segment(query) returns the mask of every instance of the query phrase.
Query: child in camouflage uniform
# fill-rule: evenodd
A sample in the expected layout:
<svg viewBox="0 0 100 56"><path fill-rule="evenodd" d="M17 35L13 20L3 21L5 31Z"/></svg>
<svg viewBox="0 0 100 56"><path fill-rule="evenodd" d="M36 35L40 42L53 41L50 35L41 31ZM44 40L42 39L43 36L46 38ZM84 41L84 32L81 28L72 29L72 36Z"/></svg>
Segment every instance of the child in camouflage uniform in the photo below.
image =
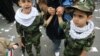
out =
<svg viewBox="0 0 100 56"><path fill-rule="evenodd" d="M18 48L18 45L17 45L11 41L8 41L10 40L3 38L5 37L0 37L0 56L6 56L6 50L10 48L14 48L14 49Z"/></svg>
<svg viewBox="0 0 100 56"><path fill-rule="evenodd" d="M39 56L40 54L40 38L42 34L41 34L39 30L39 26L42 25L43 21L41 15L40 16L36 8L34 7L32 7L32 0L19 0L19 5L22 7L18 9L15 16L16 24L17 31L19 36L20 36L22 40L20 41L25 42L21 45L26 49L26 53L27 52L29 56L34 56L32 52L32 46L33 44L36 50L36 56Z"/></svg>
<svg viewBox="0 0 100 56"><path fill-rule="evenodd" d="M74 4L72 8L74 9L73 15L73 19L70 21L70 28L69 32L65 30L68 30L69 29L68 24L68 23L63 22L61 18L59 18L59 25L64 29L66 36L65 45L64 56L87 56L87 51L89 51L91 46L92 46L95 36L94 33L94 24L91 19L92 18L92 14L95 8L94 2L91 0L79 0L75 5Z"/></svg>

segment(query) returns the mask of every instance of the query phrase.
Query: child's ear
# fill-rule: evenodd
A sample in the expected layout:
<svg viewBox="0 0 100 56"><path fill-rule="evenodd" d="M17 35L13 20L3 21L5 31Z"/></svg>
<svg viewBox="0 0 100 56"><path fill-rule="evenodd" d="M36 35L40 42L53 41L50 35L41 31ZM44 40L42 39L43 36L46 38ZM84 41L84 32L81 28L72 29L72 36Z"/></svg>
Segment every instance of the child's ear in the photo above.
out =
<svg viewBox="0 0 100 56"><path fill-rule="evenodd" d="M88 18L88 20L91 20L93 16L91 15L89 15Z"/></svg>

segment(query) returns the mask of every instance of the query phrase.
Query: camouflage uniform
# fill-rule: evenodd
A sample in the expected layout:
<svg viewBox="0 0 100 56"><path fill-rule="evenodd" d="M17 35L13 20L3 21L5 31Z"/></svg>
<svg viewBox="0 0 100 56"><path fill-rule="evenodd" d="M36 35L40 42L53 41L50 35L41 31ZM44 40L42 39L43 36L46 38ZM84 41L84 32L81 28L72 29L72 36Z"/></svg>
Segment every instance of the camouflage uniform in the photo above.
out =
<svg viewBox="0 0 100 56"><path fill-rule="evenodd" d="M89 51L91 46L93 43L94 37L95 39L94 30L87 38L83 39L72 39L70 35L69 34L70 26L68 22L62 22L60 25L60 27L64 29L65 35L65 39L64 46L65 44L64 56L80 56L81 53L83 49L87 51Z"/></svg>
<svg viewBox="0 0 100 56"><path fill-rule="evenodd" d="M80 56L81 52L82 54L83 49L87 51L89 51L91 46L93 43L93 41L95 37L94 32L93 32L85 39L72 39L71 36L70 36L66 34L67 36L66 40L65 41L65 45L64 56Z"/></svg>
<svg viewBox="0 0 100 56"><path fill-rule="evenodd" d="M12 48L12 45L16 43L14 43L8 40L3 37L0 37L0 56L6 56L6 49L8 48Z"/></svg>
<svg viewBox="0 0 100 56"><path fill-rule="evenodd" d="M40 42L40 38L42 34L41 34L39 30L39 26L43 24L42 16L40 15L38 16L36 16L36 18L33 23L29 26L27 27L22 25L17 22L16 25L17 31L20 36L22 36L22 41L24 41L24 43L23 43L25 46L25 48L29 56L34 56L32 52L32 44L33 44L36 50L37 56L40 54L40 44L39 46Z"/></svg>
<svg viewBox="0 0 100 56"><path fill-rule="evenodd" d="M94 31L87 37L83 39L75 39L71 38L70 34L69 36L69 31L68 31L70 27L69 28L69 24L62 22L64 23L60 24L60 27L64 29L66 37L65 44L64 42L65 45L64 56L80 56L83 50L84 48L84 50L89 51L91 46L92 46L94 39L95 38ZM91 0L80 0L76 2L72 7L72 8L80 10L86 12L93 12L95 8L94 2Z"/></svg>

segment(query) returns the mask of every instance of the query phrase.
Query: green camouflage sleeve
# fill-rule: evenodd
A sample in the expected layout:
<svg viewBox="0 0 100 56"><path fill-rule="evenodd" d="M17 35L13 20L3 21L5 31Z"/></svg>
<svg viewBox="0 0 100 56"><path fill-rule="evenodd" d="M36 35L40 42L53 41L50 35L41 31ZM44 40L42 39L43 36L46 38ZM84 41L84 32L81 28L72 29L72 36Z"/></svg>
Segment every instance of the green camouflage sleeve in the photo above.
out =
<svg viewBox="0 0 100 56"><path fill-rule="evenodd" d="M60 28L62 28L64 31L69 30L70 26L68 22L63 22L59 24Z"/></svg>
<svg viewBox="0 0 100 56"><path fill-rule="evenodd" d="M23 35L23 31L20 24L16 22L16 30L19 36L23 36L22 33Z"/></svg>
<svg viewBox="0 0 100 56"><path fill-rule="evenodd" d="M44 19L43 15L40 15L40 25L43 25L44 23Z"/></svg>
<svg viewBox="0 0 100 56"><path fill-rule="evenodd" d="M89 36L91 37L87 39L87 43L85 45L83 49L87 51L89 51L90 50L92 45L94 41L95 36L94 33Z"/></svg>

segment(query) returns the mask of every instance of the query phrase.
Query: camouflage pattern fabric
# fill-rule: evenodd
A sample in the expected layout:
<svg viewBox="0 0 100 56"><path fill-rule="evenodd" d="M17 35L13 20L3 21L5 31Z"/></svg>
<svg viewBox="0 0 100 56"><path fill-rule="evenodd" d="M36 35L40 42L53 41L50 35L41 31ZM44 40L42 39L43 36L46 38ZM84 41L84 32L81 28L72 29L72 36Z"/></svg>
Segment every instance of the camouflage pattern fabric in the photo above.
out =
<svg viewBox="0 0 100 56"><path fill-rule="evenodd" d="M37 56L40 54L40 38L42 34L41 34L39 30L39 26L43 24L43 19L41 15L40 15L38 16L37 16L33 23L31 23L33 24L27 27L24 26L19 24L17 21L16 25L17 31L20 36L22 36L25 41L23 44L25 44L25 48L29 56L34 56L32 52L32 46L33 44L36 50L37 55L36 53Z"/></svg>
<svg viewBox="0 0 100 56"><path fill-rule="evenodd" d="M84 50L89 51L91 46L92 46L94 39L95 38L94 31L86 38L84 39L72 39L70 35L69 34L70 24L67 22L63 22L58 25L64 30L65 34L65 41L64 46L65 44L64 56L80 56L81 52Z"/></svg>
<svg viewBox="0 0 100 56"><path fill-rule="evenodd" d="M93 31L87 38L83 39L72 39L67 33L66 36L67 36L65 41L65 45L64 56L80 56L81 52L84 50L89 51L91 46L92 46L95 36Z"/></svg>
<svg viewBox="0 0 100 56"><path fill-rule="evenodd" d="M91 12L93 12L95 8L95 5L94 0L78 0L72 7L76 8L82 11Z"/></svg>

